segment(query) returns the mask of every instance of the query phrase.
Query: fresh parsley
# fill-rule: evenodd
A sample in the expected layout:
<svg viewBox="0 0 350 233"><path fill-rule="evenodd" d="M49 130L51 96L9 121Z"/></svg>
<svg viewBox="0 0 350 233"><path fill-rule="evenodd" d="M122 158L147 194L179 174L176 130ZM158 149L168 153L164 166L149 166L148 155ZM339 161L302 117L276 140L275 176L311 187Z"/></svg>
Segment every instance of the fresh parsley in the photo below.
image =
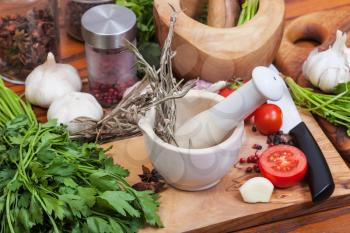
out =
<svg viewBox="0 0 350 233"><path fill-rule="evenodd" d="M124 232L128 233L135 232L141 227L147 224L158 227L163 226L157 213L158 209L157 195L150 191L139 192L130 187L125 178L129 174L127 170L118 165L114 165L112 158L106 157L106 151L96 144L89 144L72 141L65 127L61 126L56 126L56 122L52 121L42 124L37 121L31 107L24 102L0 81L0 233L31 232L70 232L77 233L81 232L104 233Z"/></svg>

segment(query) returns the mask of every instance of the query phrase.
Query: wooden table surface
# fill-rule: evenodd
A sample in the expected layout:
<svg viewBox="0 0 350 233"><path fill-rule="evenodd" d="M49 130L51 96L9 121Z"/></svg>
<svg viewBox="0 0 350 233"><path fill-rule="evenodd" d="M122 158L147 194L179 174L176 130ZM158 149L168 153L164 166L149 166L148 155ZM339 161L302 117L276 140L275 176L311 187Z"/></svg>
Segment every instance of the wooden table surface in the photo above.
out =
<svg viewBox="0 0 350 233"><path fill-rule="evenodd" d="M295 218L250 228L240 232L260 232L258 233L267 232L295 232L313 233L350 232L350 206L344 206L344 207ZM285 0L286 4L286 23L291 20L301 15L317 11L331 9L336 9L345 6L350 6L350 0ZM86 63L84 53L84 48L83 44L72 39L66 36L63 22L62 20L60 25L61 31L61 62L69 63L75 66L79 71L82 78L86 79L87 74L86 69ZM6 84L19 94L23 93L24 87L19 85ZM45 111L41 109L36 109L39 118L44 120ZM61 6L64 1L65 0L61 0Z"/></svg>

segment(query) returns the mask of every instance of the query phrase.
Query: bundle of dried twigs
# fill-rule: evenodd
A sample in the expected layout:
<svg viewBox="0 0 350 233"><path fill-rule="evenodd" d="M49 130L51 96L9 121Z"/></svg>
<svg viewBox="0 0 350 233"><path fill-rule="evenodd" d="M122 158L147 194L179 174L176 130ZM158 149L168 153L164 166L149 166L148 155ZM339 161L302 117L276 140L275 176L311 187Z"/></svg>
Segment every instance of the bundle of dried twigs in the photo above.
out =
<svg viewBox="0 0 350 233"><path fill-rule="evenodd" d="M136 86L131 91L117 106L100 121L98 122L85 118L77 118L72 122L79 130L71 134L71 138L86 140L90 141L94 140L101 143L115 139L122 139L140 134L140 131L137 124L140 118L149 110L154 106L156 110L155 131L158 136L168 143L176 143L174 139L174 130L176 119L176 108L175 99L184 97L190 89L195 85L195 82L190 83L181 88L182 80L177 82L173 75L171 62L176 53L171 50L171 46L176 18L176 12L171 17L168 35L163 48L160 64L160 68L158 70L147 63L135 46L131 43L128 44L129 49L135 53L138 61L138 67L145 75L141 82Z"/></svg>

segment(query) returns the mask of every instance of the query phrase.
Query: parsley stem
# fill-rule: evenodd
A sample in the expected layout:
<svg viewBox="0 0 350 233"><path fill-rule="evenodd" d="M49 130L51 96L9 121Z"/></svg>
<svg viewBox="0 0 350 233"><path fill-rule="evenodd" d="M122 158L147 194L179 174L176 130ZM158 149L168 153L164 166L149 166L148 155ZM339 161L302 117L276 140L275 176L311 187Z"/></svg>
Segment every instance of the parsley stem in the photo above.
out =
<svg viewBox="0 0 350 233"><path fill-rule="evenodd" d="M36 154L36 153L33 152L34 145L36 145L40 139L42 137L38 137L43 133L41 130L41 125L39 124L40 125L35 125L34 128L37 131L34 137L31 141L27 154L30 154L24 160L24 169L26 169Z"/></svg>
<svg viewBox="0 0 350 233"><path fill-rule="evenodd" d="M309 111L326 119L330 122L338 125L342 125L348 128L347 134L350 136L350 110L348 106L350 105L350 91L347 87L343 91L336 95L329 94L317 93L308 88L301 87L297 84L290 77L285 80L289 87L294 100L297 105L305 108Z"/></svg>
<svg viewBox="0 0 350 233"><path fill-rule="evenodd" d="M59 231L54 219L53 219L51 215L48 211L45 204L44 203L41 199L39 195L35 192L33 194L36 198L44 210L48 217L54 229L54 232L56 233L60 233L60 231Z"/></svg>
<svg viewBox="0 0 350 233"><path fill-rule="evenodd" d="M107 218L107 219L111 217L111 216L104 214L94 210L90 211L94 214Z"/></svg>
<svg viewBox="0 0 350 233"><path fill-rule="evenodd" d="M6 201L6 212L7 220L9 227L11 233L15 233L14 229L13 228L11 216L12 218L12 216L10 212L10 207L11 195L11 191L9 190L7 194Z"/></svg>
<svg viewBox="0 0 350 233"><path fill-rule="evenodd" d="M91 186L91 183L84 177L79 173L78 172L77 176L84 181L87 185Z"/></svg>

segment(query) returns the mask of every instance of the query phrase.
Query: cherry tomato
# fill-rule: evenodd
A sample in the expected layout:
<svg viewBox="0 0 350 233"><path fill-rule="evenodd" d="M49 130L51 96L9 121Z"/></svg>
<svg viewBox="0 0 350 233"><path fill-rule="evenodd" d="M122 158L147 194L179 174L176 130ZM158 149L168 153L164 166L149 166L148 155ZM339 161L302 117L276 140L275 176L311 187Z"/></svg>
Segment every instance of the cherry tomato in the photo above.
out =
<svg viewBox="0 0 350 233"><path fill-rule="evenodd" d="M258 108L255 112L254 115L254 119L256 127L261 134L268 135L278 132L282 125L282 112L280 108L276 105L272 104L264 104Z"/></svg>
<svg viewBox="0 0 350 233"><path fill-rule="evenodd" d="M220 95L224 97L226 97L230 95L231 93L235 91L236 90L229 88L231 87L225 87L221 89L220 88L219 95Z"/></svg>
<svg viewBox="0 0 350 233"><path fill-rule="evenodd" d="M297 148L293 146L285 145L278 145L271 147L264 151L259 159L259 168L263 176L268 179L277 187L284 188L292 186L298 183L305 175L307 171L307 160L303 152Z"/></svg>

